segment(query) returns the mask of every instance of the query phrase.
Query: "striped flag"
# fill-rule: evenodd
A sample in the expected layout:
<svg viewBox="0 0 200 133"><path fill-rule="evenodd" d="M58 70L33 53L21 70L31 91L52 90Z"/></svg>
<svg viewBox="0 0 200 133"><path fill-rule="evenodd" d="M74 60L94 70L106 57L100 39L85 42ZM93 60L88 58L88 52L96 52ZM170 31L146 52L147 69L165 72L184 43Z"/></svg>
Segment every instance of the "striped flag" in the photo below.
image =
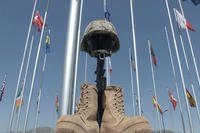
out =
<svg viewBox="0 0 200 133"><path fill-rule="evenodd" d="M22 104L23 100L22 96L22 92L24 84L24 82L21 82L21 85L20 85L18 93L16 98L15 103L16 108L19 108Z"/></svg>
<svg viewBox="0 0 200 133"><path fill-rule="evenodd" d="M154 106L155 109L157 106L157 102L155 96L153 96L152 102Z"/></svg>
<svg viewBox="0 0 200 133"><path fill-rule="evenodd" d="M150 49L153 62L156 67L157 65L157 60L153 49L151 45Z"/></svg>
<svg viewBox="0 0 200 133"><path fill-rule="evenodd" d="M3 99L3 96L5 92L6 80L7 74L5 74L4 79L2 82L0 93L0 103Z"/></svg>
<svg viewBox="0 0 200 133"><path fill-rule="evenodd" d="M188 101L190 105L190 107L196 107L196 103L194 99L188 90L186 88L186 96L187 94Z"/></svg>
<svg viewBox="0 0 200 133"><path fill-rule="evenodd" d="M195 31L195 29L193 27L185 18L178 10L174 8L174 12L176 20L180 28L185 29L187 28L188 30Z"/></svg>
<svg viewBox="0 0 200 133"><path fill-rule="evenodd" d="M50 53L50 49L51 39L50 34L50 30L49 28L48 35L47 33L45 41L46 45L46 53Z"/></svg>
<svg viewBox="0 0 200 133"><path fill-rule="evenodd" d="M170 90L168 90L168 93L170 98L170 102L171 102L174 109L174 111L176 107L178 102L177 102L176 98L175 98Z"/></svg>
<svg viewBox="0 0 200 133"><path fill-rule="evenodd" d="M163 115L163 111L160 105L157 101L154 95L153 98L153 104L155 109L157 107L161 115L162 113Z"/></svg>

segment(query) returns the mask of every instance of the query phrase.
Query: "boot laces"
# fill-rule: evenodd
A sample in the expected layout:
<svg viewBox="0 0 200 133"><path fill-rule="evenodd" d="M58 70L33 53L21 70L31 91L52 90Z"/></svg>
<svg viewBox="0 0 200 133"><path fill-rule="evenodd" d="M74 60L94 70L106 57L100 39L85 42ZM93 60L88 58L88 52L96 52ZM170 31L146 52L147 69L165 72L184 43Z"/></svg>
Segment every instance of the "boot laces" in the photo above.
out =
<svg viewBox="0 0 200 133"><path fill-rule="evenodd" d="M115 110L120 114L124 114L125 113L124 108L124 103L122 91L119 87L118 89L115 90L114 98L115 102L114 101Z"/></svg>
<svg viewBox="0 0 200 133"><path fill-rule="evenodd" d="M89 99L88 95L89 97L88 93L89 95L89 89L83 89L81 93L81 94L78 106L77 107L77 113L80 114L84 113L84 115L87 111L88 105L88 100L89 102L88 98Z"/></svg>

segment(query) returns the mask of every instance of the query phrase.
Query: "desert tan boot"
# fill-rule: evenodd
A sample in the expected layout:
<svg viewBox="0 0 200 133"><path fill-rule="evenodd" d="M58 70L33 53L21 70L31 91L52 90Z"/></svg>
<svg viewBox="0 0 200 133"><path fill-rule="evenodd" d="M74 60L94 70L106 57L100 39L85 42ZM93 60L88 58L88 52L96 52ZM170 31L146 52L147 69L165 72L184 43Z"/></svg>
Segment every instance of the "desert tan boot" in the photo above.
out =
<svg viewBox="0 0 200 133"><path fill-rule="evenodd" d="M98 124L96 120L97 112L97 91L96 87L88 83L84 83L82 87L81 88L81 92L80 101L78 105L76 113L74 115L70 115L62 116L58 121L56 127L56 133L99 133L99 128Z"/></svg>
<svg viewBox="0 0 200 133"><path fill-rule="evenodd" d="M104 106L104 111L101 125L100 129L100 133L151 133L151 129L150 125L148 121L145 117L127 117L124 112L124 105L123 100L122 89L119 87L114 86L110 86L105 89L103 100Z"/></svg>

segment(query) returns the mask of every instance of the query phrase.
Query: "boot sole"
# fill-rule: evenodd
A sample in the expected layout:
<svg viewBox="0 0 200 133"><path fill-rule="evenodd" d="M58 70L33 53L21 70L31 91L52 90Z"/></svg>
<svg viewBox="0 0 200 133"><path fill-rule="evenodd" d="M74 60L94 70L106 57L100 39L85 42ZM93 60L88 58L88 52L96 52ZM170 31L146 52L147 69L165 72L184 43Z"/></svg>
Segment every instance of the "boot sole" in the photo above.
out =
<svg viewBox="0 0 200 133"><path fill-rule="evenodd" d="M126 129L120 130L120 128L118 127L108 127L104 125L103 124L100 132L101 133L152 133L151 127L150 126L148 122L140 122L136 123L127 127ZM123 128L122 126L121 128Z"/></svg>
<svg viewBox="0 0 200 133"><path fill-rule="evenodd" d="M70 123L72 122L68 123L70 122L59 122L57 125L56 129L56 133L86 133L88 132L84 130L84 128L79 125L75 123Z"/></svg>

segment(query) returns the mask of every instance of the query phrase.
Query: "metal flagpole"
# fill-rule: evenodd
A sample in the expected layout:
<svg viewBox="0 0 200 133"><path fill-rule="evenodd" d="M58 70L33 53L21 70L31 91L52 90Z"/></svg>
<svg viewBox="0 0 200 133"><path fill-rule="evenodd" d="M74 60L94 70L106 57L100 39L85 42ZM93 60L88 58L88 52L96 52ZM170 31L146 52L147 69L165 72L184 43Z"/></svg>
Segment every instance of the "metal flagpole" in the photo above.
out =
<svg viewBox="0 0 200 133"><path fill-rule="evenodd" d="M194 86L192 82L191 76L190 69L187 56L186 53L183 41L181 33L179 33L179 35L181 42L182 47L184 55L184 60L185 58L186 65L189 75L190 82L194 97L196 104L196 109L199 121L200 123L200 114L198 105L198 101L196 97L196 92L195 94Z"/></svg>
<svg viewBox="0 0 200 133"><path fill-rule="evenodd" d="M40 87L39 91L37 104L36 117L35 122L34 133L38 132L37 131L38 119L38 118L40 111L39 112L40 107L40 103L42 90Z"/></svg>
<svg viewBox="0 0 200 133"><path fill-rule="evenodd" d="M133 70L132 72L133 68L131 58L131 48L129 48L129 59L130 65L131 79L131 86L132 90L133 104L133 108L134 114L132 115L136 116L135 107L135 100L134 91L133 78Z"/></svg>
<svg viewBox="0 0 200 133"><path fill-rule="evenodd" d="M109 86L109 68L108 61L108 57L107 56L105 60L106 60L105 66L106 68L106 86Z"/></svg>
<svg viewBox="0 0 200 133"><path fill-rule="evenodd" d="M35 78L36 73L38 62L39 57L42 41L43 35L46 22L47 15L48 13L48 9L50 1L51 0L48 0L47 3L47 5L44 18L44 24L43 24L40 38L38 46L38 48L35 62L34 69L32 77L31 87L30 90L28 103L26 113L25 121L23 131L23 133L25 133L27 126L28 119L30 107L31 102L32 98L32 94Z"/></svg>
<svg viewBox="0 0 200 133"><path fill-rule="evenodd" d="M176 90L178 98L179 105L178 103L178 105L180 109L180 112L182 123L184 133L186 133L185 125L183 115L182 106L180 96L178 85L176 77L175 69L173 59L170 45L169 41L168 32L166 27L165 25L165 30L167 41L169 51L170 59L172 67L174 80L175 82Z"/></svg>
<svg viewBox="0 0 200 133"><path fill-rule="evenodd" d="M30 63L30 59L32 51L33 41L34 43L34 34L32 37L30 46L29 51L27 62L25 71L25 75L23 81L24 83L22 89L22 100L24 96L24 94L26 83L27 75ZM18 133L19 125L20 118L21 114L21 111L22 105L20 105L18 111L16 125L16 131L14 132Z"/></svg>
<svg viewBox="0 0 200 133"><path fill-rule="evenodd" d="M186 27L186 31L189 43L190 48L192 55L193 62L195 67L196 74L198 81L199 87L200 85L200 81L199 72L197 68L196 58L195 57L192 44L191 41L190 35L188 30ZM185 17L182 5L180 0L179 0L179 4L181 9L181 12L184 17L185 19Z"/></svg>
<svg viewBox="0 0 200 133"><path fill-rule="evenodd" d="M153 89L154 95L156 99L156 103L158 101L157 97L156 88L155 82L154 71L152 62L151 51L151 47L150 40L148 40L149 51L150 59L151 69L152 73L153 85ZM158 107L156 108L158 120L159 124L160 132L161 133L161 123L159 113Z"/></svg>
<svg viewBox="0 0 200 133"><path fill-rule="evenodd" d="M77 80L78 63L79 59L80 44L80 36L81 26L82 16L83 2L85 0L79 0L81 1L80 8L79 19L79 23L77 35L77 41L76 56L75 68L74 77L74 85L73 89L74 87L73 94L73 102L72 109L72 113L75 113L75 108L76 104L75 106L76 98L76 94Z"/></svg>
<svg viewBox="0 0 200 133"><path fill-rule="evenodd" d="M75 62L74 57L76 56L77 40L77 35L79 22L77 21L79 20L80 0L71 0L70 7L69 17L68 26L67 37L66 42L65 55L64 64L63 81L61 98L60 115L72 114L73 94L72 96L73 90L74 80Z"/></svg>
<svg viewBox="0 0 200 133"><path fill-rule="evenodd" d="M136 40L135 33L134 17L133 8L133 0L130 0L131 15L132 30L133 45L134 49L135 66L136 68L136 79L137 91L138 109L139 116L141 116L142 112L141 109L141 105L140 92L139 77L138 67L137 54Z"/></svg>
<svg viewBox="0 0 200 133"><path fill-rule="evenodd" d="M13 120L14 111L15 107L15 101L17 96L19 85L21 78L21 76L24 64L25 57L28 44L30 34L32 25L33 18L37 3L37 0L34 0L34 4L32 12L32 14L29 26L28 33L27 35L26 42L23 55L22 61L19 74L18 77L17 85L16 87L15 96L13 101L12 110L10 118L9 126L9 130L8 132L10 133L11 131Z"/></svg>
<svg viewBox="0 0 200 133"><path fill-rule="evenodd" d="M43 83L44 79L44 74L46 66L47 54L46 52L45 55L43 63L42 75L41 76L40 87L38 97L37 106L36 117L35 124L34 133L36 133L38 122L39 113L40 105L41 98L42 92Z"/></svg>
<svg viewBox="0 0 200 133"><path fill-rule="evenodd" d="M187 100L186 92L186 88L184 79L183 75L182 68L180 61L180 58L177 46L177 42L176 42L174 30L171 18L170 10L169 9L168 0L165 0L167 10L170 23L171 30L173 38L175 50L176 52L176 56L178 61L179 69L181 76L182 85L184 93L184 96L187 108L187 112L190 126L190 129L191 133L195 132L193 131L192 122L191 116L188 103Z"/></svg>
<svg viewBox="0 0 200 133"><path fill-rule="evenodd" d="M84 78L86 82L87 80L87 67L88 61L87 57L88 57L86 52L85 59L85 73Z"/></svg>

